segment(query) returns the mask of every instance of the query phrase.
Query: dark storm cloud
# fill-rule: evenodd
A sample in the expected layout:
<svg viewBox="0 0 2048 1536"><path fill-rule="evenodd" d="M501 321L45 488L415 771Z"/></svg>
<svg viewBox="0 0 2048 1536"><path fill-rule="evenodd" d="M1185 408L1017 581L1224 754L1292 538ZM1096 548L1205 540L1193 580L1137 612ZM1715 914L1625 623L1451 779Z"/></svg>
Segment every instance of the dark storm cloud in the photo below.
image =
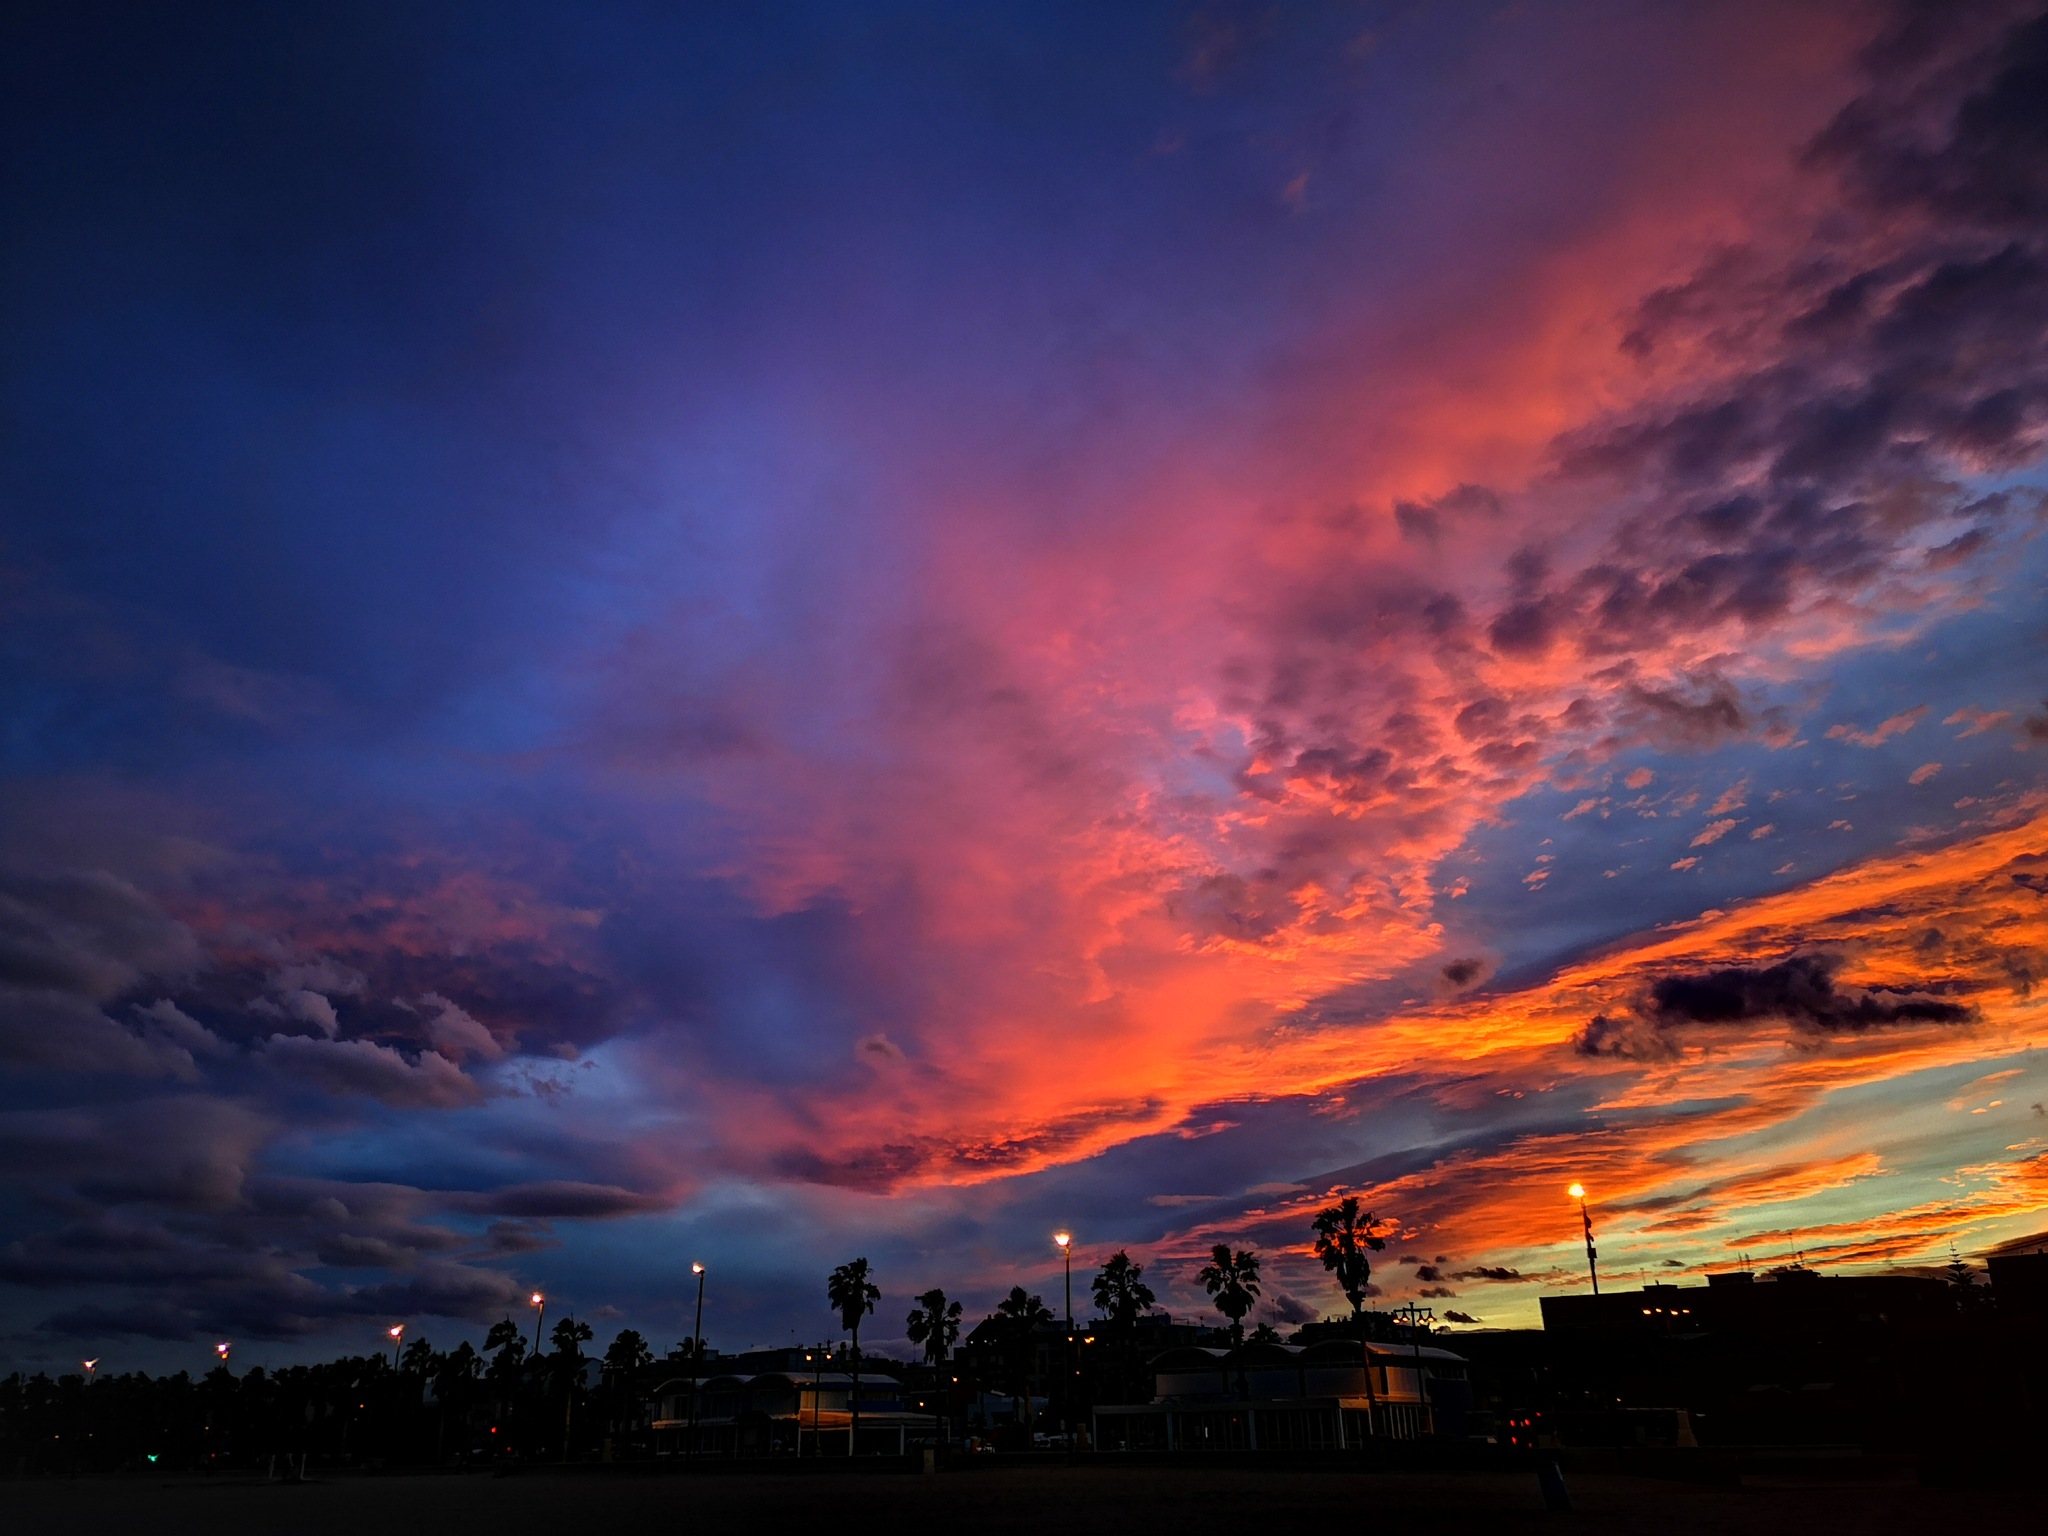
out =
<svg viewBox="0 0 2048 1536"><path fill-rule="evenodd" d="M434 1315L480 1320L514 1305L520 1286L491 1262L550 1245L545 1230L531 1222L499 1223L478 1237L426 1218L435 1210L489 1210L489 1195L447 1197L401 1185L260 1175L248 1168L273 1128L248 1121L234 1106L186 1098L136 1105L116 1118L124 1131L148 1140L156 1156L143 1160L106 1125L81 1116L19 1115L0 1118L0 1145L14 1174L48 1207L76 1213L55 1225L17 1236L0 1249L0 1280L66 1295L71 1302L43 1320L44 1329L62 1334L182 1339L213 1331L280 1339L316 1334L352 1317ZM507 1190L507 1206L543 1206L568 1214L596 1214L602 1201L576 1197L541 1199L517 1187Z"/></svg>
<svg viewBox="0 0 2048 1536"><path fill-rule="evenodd" d="M1319 1315L1314 1307L1285 1292L1271 1296L1266 1303L1266 1310L1273 1320L1281 1324L1297 1326L1316 1320Z"/></svg>
<svg viewBox="0 0 2048 1536"><path fill-rule="evenodd" d="M1654 1059L1676 1054L1678 1034L1699 1029L1720 1030L1767 1022L1785 1023L1798 1035L1820 1039L1881 1029L1931 1024L1965 1024L1977 1016L1975 1008L1898 988L1843 989L1834 980L1842 960L1826 955L1797 955L1767 967L1736 967L1658 978L1636 1002L1631 1014L1618 1017L1596 1016L1576 1038L1575 1048L1585 1055Z"/></svg>
<svg viewBox="0 0 2048 1536"><path fill-rule="evenodd" d="M1451 961L1441 967L1440 973L1445 982L1454 989L1463 989L1484 981L1491 975L1493 966L1482 957L1461 957Z"/></svg>
<svg viewBox="0 0 2048 1536"><path fill-rule="evenodd" d="M453 1108L482 1101L485 1091L450 1059L430 1049L411 1059L395 1049L366 1040L337 1040L278 1034L263 1044L257 1058L265 1065L335 1095L359 1095L396 1106L422 1108Z"/></svg>
<svg viewBox="0 0 2048 1536"><path fill-rule="evenodd" d="M673 1201L661 1195L633 1191L616 1186L560 1180L513 1185L477 1194L444 1194L438 1198L450 1208L490 1215L520 1218L607 1218L667 1208Z"/></svg>
<svg viewBox="0 0 2048 1536"><path fill-rule="evenodd" d="M2042 512L2036 492L1966 493L1957 477L2031 463L2048 433L2048 227L2039 210L2048 175L2048 92L2041 88L2048 18L1987 32L1979 12L1915 7L1868 55L1871 83L1809 148L1808 163L1837 182L1860 219L1837 220L1795 260L1773 270L1745 251L1719 257L1688 282L1643 302L1627 347L1645 357L1682 342L1706 346L1735 364L1711 392L1577 431L1558 445L1565 480L1605 478L1654 504L1628 524L1610 552L1563 581L1539 581L1510 561L1511 598L1488 622L1489 643L1503 655L1534 655L1569 637L1588 657L1630 653L1715 623L1765 627L1830 591L1847 595L1898 562L1914 559L1925 529L1952 529L1923 562L1938 569L1980 557ZM1682 702L1635 685L1627 691L1622 722L1698 747L1749 732L1757 722L1724 684L1708 699Z"/></svg>
<svg viewBox="0 0 2048 1536"><path fill-rule="evenodd" d="M191 932L131 883L102 870L0 871L0 1065L195 1079L195 1055L211 1055L219 1046L208 1030L161 999L123 1009L118 1000L151 986L173 986L202 967L202 953Z"/></svg>

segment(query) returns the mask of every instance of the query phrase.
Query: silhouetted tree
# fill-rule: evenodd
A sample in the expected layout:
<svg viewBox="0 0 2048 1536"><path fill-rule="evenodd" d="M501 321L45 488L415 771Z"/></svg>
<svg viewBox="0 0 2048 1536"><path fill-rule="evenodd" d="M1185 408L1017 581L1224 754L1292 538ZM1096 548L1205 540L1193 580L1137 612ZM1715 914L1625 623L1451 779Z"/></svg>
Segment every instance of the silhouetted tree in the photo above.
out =
<svg viewBox="0 0 2048 1536"><path fill-rule="evenodd" d="M1017 1286L997 1305L995 1313L1004 1343L1004 1358L1011 1371L1013 1389L1024 1404L1027 1430L1035 1423L1035 1406L1031 1390L1032 1367L1035 1360L1037 1332L1057 1320L1039 1296L1028 1294L1022 1286Z"/></svg>
<svg viewBox="0 0 2048 1536"><path fill-rule="evenodd" d="M1260 1322L1247 1337L1248 1342L1268 1344L1281 1342L1281 1337L1269 1322Z"/></svg>
<svg viewBox="0 0 2048 1536"><path fill-rule="evenodd" d="M1260 1294L1260 1260L1255 1252L1247 1250L1232 1251L1227 1244L1216 1244L1212 1250L1211 1262L1199 1271L1196 1278L1212 1299L1218 1311L1230 1320L1233 1342L1240 1345L1243 1340L1243 1319Z"/></svg>
<svg viewBox="0 0 2048 1536"><path fill-rule="evenodd" d="M864 1256L836 1267L828 1278L828 1302L839 1315L843 1327L849 1332L851 1340L853 1390L850 1408L849 1457L856 1453L859 1416L860 1362L858 1338L860 1323L864 1316L873 1312L881 1293L871 1279L869 1262Z"/></svg>
<svg viewBox="0 0 2048 1536"><path fill-rule="evenodd" d="M439 1415L437 1430L436 1461L442 1460L445 1452L447 1418L452 1409L465 1414L483 1362L474 1347L466 1339L454 1350L438 1358L434 1373L434 1386Z"/></svg>
<svg viewBox="0 0 2048 1536"><path fill-rule="evenodd" d="M1094 1301L1112 1330L1128 1331L1134 1328L1137 1318L1156 1304L1156 1294L1142 1281L1143 1267L1131 1260L1126 1251L1120 1250L1104 1264L1090 1284Z"/></svg>
<svg viewBox="0 0 2048 1536"><path fill-rule="evenodd" d="M603 1370L609 1386L610 1408L607 1416L610 1429L615 1430L620 1426L622 1404L629 1409L634 1399L634 1387L640 1372L653 1361L652 1351L641 1334L631 1329L622 1329L607 1349L603 1358Z"/></svg>
<svg viewBox="0 0 2048 1536"><path fill-rule="evenodd" d="M525 1415L520 1410L520 1400L528 1372L527 1347L523 1327L508 1317L492 1325L487 1334L483 1350L492 1355L485 1376L491 1387L498 1417L519 1421L519 1430L523 1432ZM508 1424L508 1441L512 1426Z"/></svg>
<svg viewBox="0 0 2048 1536"><path fill-rule="evenodd" d="M563 1460L569 1460L574 1403L581 1384L585 1357L580 1346L594 1338L590 1325L566 1315L550 1332L550 1340L554 1347L550 1370L562 1380L564 1395L563 1440Z"/></svg>
<svg viewBox="0 0 2048 1536"><path fill-rule="evenodd" d="M1093 1300L1103 1316L1109 1336L1118 1345L1118 1368L1120 1395L1127 1398L1133 1387L1136 1320L1156 1304L1156 1295L1142 1280L1143 1267L1131 1259L1126 1251L1120 1249L1103 1266L1090 1283Z"/></svg>
<svg viewBox="0 0 2048 1536"><path fill-rule="evenodd" d="M906 1338L922 1348L925 1359L932 1369L939 1405L935 1410L935 1419L940 1441L945 1441L944 1410L948 1395L945 1391L945 1364L950 1351L959 1338L962 1308L958 1301L949 1301L942 1289L935 1288L917 1297L917 1306L906 1317Z"/></svg>
<svg viewBox="0 0 2048 1536"><path fill-rule="evenodd" d="M624 1372L636 1371L652 1363L652 1352L641 1334L631 1329L623 1329L612 1341L604 1355L604 1366L607 1371Z"/></svg>
<svg viewBox="0 0 2048 1536"><path fill-rule="evenodd" d="M1313 1220L1314 1250L1328 1272L1332 1272L1351 1305L1354 1318L1362 1316L1365 1298L1370 1294L1370 1264L1365 1251L1384 1251L1386 1241L1372 1232L1377 1220L1372 1213L1362 1211L1358 1197L1348 1194L1337 1205L1321 1210Z"/></svg>
<svg viewBox="0 0 2048 1536"><path fill-rule="evenodd" d="M1978 1310L1984 1299L1984 1294L1976 1289L1977 1271L1951 1246L1951 1260L1944 1268L1944 1275L1950 1285L1957 1310L1969 1312Z"/></svg>

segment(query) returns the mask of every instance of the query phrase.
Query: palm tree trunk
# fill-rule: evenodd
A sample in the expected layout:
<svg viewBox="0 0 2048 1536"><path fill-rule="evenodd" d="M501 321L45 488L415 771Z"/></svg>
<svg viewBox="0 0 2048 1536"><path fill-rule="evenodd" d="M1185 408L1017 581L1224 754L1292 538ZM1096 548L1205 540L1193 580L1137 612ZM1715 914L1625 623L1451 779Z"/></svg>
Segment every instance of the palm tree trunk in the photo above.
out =
<svg viewBox="0 0 2048 1536"><path fill-rule="evenodd" d="M1368 1402L1367 1439L1373 1435L1376 1416L1376 1393L1373 1381L1371 1352L1364 1325L1362 1304L1354 1309L1354 1316L1359 1326L1359 1334Z"/></svg>

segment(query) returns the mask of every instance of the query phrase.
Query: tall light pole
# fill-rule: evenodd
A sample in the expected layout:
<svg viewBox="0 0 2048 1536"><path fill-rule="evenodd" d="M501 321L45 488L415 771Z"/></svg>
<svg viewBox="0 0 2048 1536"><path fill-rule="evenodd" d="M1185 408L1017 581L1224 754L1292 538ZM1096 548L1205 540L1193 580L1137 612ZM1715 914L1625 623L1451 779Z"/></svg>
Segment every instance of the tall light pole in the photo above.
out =
<svg viewBox="0 0 2048 1536"><path fill-rule="evenodd" d="M214 1351L223 1367L228 1364L232 1347L230 1343L224 1341L217 1343L214 1347Z"/></svg>
<svg viewBox="0 0 2048 1536"><path fill-rule="evenodd" d="M691 1415L691 1451L694 1456L697 1445L698 1407L700 1367L703 1344L701 1330L706 1265L701 1262L693 1262L691 1268L697 1279L697 1297L691 1344L692 1372Z"/></svg>
<svg viewBox="0 0 2048 1536"><path fill-rule="evenodd" d="M1581 1214L1585 1245L1593 1294L1597 1297L1599 1293L1595 1240L1586 1203L1586 1192L1582 1184L1574 1182L1568 1189L1568 1195L1578 1201Z"/></svg>
<svg viewBox="0 0 2048 1536"><path fill-rule="evenodd" d="M91 1386L95 1377L96 1367L99 1362L98 1357L81 1361L85 1373L87 1387Z"/></svg>
<svg viewBox="0 0 2048 1536"><path fill-rule="evenodd" d="M1065 1283L1065 1337L1063 1345L1062 1428L1072 1437L1073 1319L1071 1280L1071 1233L1063 1230L1052 1235L1054 1241L1062 1253Z"/></svg>
<svg viewBox="0 0 2048 1536"><path fill-rule="evenodd" d="M400 1323L387 1329L387 1333L393 1342L393 1360L394 1372L399 1368L400 1352L400 1345L406 1324Z"/></svg>
<svg viewBox="0 0 2048 1536"><path fill-rule="evenodd" d="M530 1295L530 1305L536 1310L536 1320L533 1353L537 1358L540 1351L542 1321L544 1317L545 1295L537 1290Z"/></svg>
<svg viewBox="0 0 2048 1536"><path fill-rule="evenodd" d="M1394 1310L1391 1315L1406 1322L1410 1327L1415 1370L1416 1388L1421 1423L1428 1433L1434 1433L1433 1406L1426 1389L1421 1339L1427 1328L1427 1324L1434 1321L1433 1309L1420 1306L1412 1301Z"/></svg>

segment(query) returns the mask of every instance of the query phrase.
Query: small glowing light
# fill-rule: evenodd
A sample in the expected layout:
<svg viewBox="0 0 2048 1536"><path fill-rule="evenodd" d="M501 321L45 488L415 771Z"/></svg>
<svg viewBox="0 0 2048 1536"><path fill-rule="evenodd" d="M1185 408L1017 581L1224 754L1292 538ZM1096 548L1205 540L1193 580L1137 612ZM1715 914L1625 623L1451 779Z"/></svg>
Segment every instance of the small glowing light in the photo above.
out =
<svg viewBox="0 0 2048 1536"><path fill-rule="evenodd" d="M217 1356L224 1361L229 1357L231 1346L229 1342L220 1342L214 1346Z"/></svg>
<svg viewBox="0 0 2048 1536"><path fill-rule="evenodd" d="M1071 1243L1071 1233L1061 1230L1053 1235L1054 1242L1062 1249L1066 1249Z"/></svg>
<svg viewBox="0 0 2048 1536"><path fill-rule="evenodd" d="M399 1324L391 1327L387 1330L387 1335L395 1340L401 1337L405 1329L405 1324Z"/></svg>
<svg viewBox="0 0 2048 1536"><path fill-rule="evenodd" d="M85 1360L81 1362L84 1369L91 1371L98 1365L98 1358L94 1358Z"/></svg>
<svg viewBox="0 0 2048 1536"><path fill-rule="evenodd" d="M1586 1192L1582 1184L1574 1183L1568 1188L1568 1196L1577 1199L1584 1199Z"/></svg>
<svg viewBox="0 0 2048 1536"><path fill-rule="evenodd" d="M705 1272L705 1265L700 1262L693 1262L691 1266L692 1274L701 1275Z"/></svg>
<svg viewBox="0 0 2048 1536"><path fill-rule="evenodd" d="M536 1307L543 1305L545 1299L542 1293L535 1291L530 1298L530 1304Z"/></svg>

